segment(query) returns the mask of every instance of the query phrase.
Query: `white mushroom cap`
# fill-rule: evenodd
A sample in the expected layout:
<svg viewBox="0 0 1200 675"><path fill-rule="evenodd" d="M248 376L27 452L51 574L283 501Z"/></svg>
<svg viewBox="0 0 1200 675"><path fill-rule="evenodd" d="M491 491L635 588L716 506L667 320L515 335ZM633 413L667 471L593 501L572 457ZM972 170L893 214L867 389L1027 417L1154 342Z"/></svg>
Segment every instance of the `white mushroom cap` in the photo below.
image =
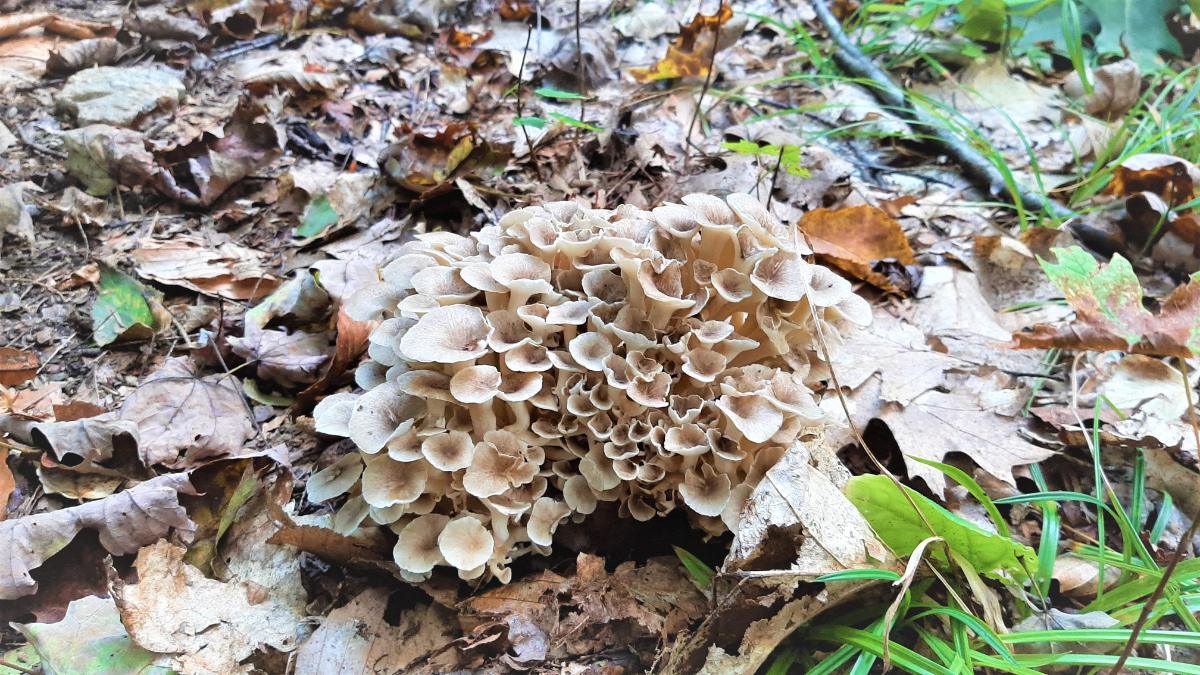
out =
<svg viewBox="0 0 1200 675"><path fill-rule="evenodd" d="M451 519L447 516L438 514L428 514L416 518L408 523L398 534L398 538L393 551L393 558L400 568L413 573L422 574L430 571L437 565L445 561L438 544L440 535Z"/></svg>
<svg viewBox="0 0 1200 675"><path fill-rule="evenodd" d="M543 372L551 369L553 365L544 346L529 342L504 353L504 363L511 370L518 372Z"/></svg>
<svg viewBox="0 0 1200 675"><path fill-rule="evenodd" d="M564 302L548 308L546 320L549 325L582 325L586 323L592 306L597 303L587 300Z"/></svg>
<svg viewBox="0 0 1200 675"><path fill-rule="evenodd" d="M362 475L362 495L367 504L377 508L385 508L397 504L410 504L420 497L425 488L428 470L428 466L423 462L397 462L384 453L368 460Z"/></svg>
<svg viewBox="0 0 1200 675"><path fill-rule="evenodd" d="M667 452L684 456L694 456L704 454L710 450L709 441L704 429L698 425L689 423L667 429L664 448Z"/></svg>
<svg viewBox="0 0 1200 675"><path fill-rule="evenodd" d="M420 369L403 372L392 381L400 390L412 396L428 399L447 401L454 401L450 388L451 377L438 370Z"/></svg>
<svg viewBox="0 0 1200 675"><path fill-rule="evenodd" d="M751 395L747 396L737 396L723 395L717 401L716 405L748 441L759 443L767 441L781 428L783 421L783 413L763 397Z"/></svg>
<svg viewBox="0 0 1200 675"><path fill-rule="evenodd" d="M487 353L487 339L491 330L479 308L465 305L451 305L435 309L423 315L417 323L405 333L400 345L400 352L409 360L426 363L458 363L475 359Z"/></svg>
<svg viewBox="0 0 1200 675"><path fill-rule="evenodd" d="M343 456L329 466L313 474L306 485L306 493L309 500L317 503L327 501L345 493L357 483L363 471L362 456L357 453L352 453Z"/></svg>
<svg viewBox="0 0 1200 675"><path fill-rule="evenodd" d="M403 393L394 383L386 383L365 393L356 400L349 421L349 436L362 451L373 454L379 452L402 424L408 423L425 412L425 403L421 400Z"/></svg>
<svg viewBox="0 0 1200 675"><path fill-rule="evenodd" d="M599 372L604 370L604 360L614 353L612 344L603 334L595 332L587 332L573 339L568 346L571 355L576 363L591 371Z"/></svg>
<svg viewBox="0 0 1200 675"><path fill-rule="evenodd" d="M451 267L436 266L423 269L414 274L411 278L411 282L415 291L419 294L437 298L445 304L454 304L468 301L480 291L463 280L458 269Z"/></svg>
<svg viewBox="0 0 1200 675"><path fill-rule="evenodd" d="M467 433L460 431L451 431L441 434L436 434L425 438L421 444L421 452L424 457L433 467L442 471L456 471L470 466L474 451L475 444Z"/></svg>
<svg viewBox="0 0 1200 675"><path fill-rule="evenodd" d="M754 286L770 297L788 301L797 301L803 298L807 287L813 278L814 268L799 255L789 251L777 251L758 260L754 267L750 279Z"/></svg>
<svg viewBox="0 0 1200 675"><path fill-rule="evenodd" d="M536 293L546 293L554 290L550 283L551 278L551 268L546 262L535 256L521 253L511 253L498 256L491 264L492 276L500 284L515 293L521 293L527 296Z"/></svg>
<svg viewBox="0 0 1200 675"><path fill-rule="evenodd" d="M725 268L711 275L711 279L714 290L725 301L736 303L750 297L753 293L753 287L750 277L734 268Z"/></svg>
<svg viewBox="0 0 1200 675"><path fill-rule="evenodd" d="M494 366L486 365L477 365L462 369L450 379L450 390L454 398L464 403L473 404L481 404L492 400L500 390L501 380L501 374Z"/></svg>
<svg viewBox="0 0 1200 675"><path fill-rule="evenodd" d="M386 283L368 284L361 286L354 291L346 301L345 310L350 317L357 321L370 321L378 319L385 313L393 311L405 294L404 291Z"/></svg>
<svg viewBox="0 0 1200 675"><path fill-rule="evenodd" d="M510 402L522 402L530 399L542 390L543 380L541 373L531 372L515 372L502 378L498 393L499 399Z"/></svg>
<svg viewBox="0 0 1200 675"><path fill-rule="evenodd" d="M412 278L417 273L424 269L437 265L437 260L427 255L413 253L400 256L383 268L382 273L383 280L399 290L405 290L413 288Z"/></svg>
<svg viewBox="0 0 1200 675"><path fill-rule="evenodd" d="M694 512L704 516L720 516L731 498L731 482L727 474L719 473L709 464L700 464L698 470L694 467L686 471L684 481L678 490L684 501Z"/></svg>
<svg viewBox="0 0 1200 675"><path fill-rule="evenodd" d="M492 554L495 543L491 533L475 518L470 516L463 516L450 521L442 530L437 539L438 549L447 563L461 571L470 571L480 567L480 573Z"/></svg>
<svg viewBox="0 0 1200 675"><path fill-rule="evenodd" d="M579 475L568 478L563 487L563 495L566 502L572 511L583 514L593 513L597 505L596 494L589 485L587 479Z"/></svg>
<svg viewBox="0 0 1200 675"><path fill-rule="evenodd" d="M705 349L692 349L683 356L682 371L694 380L706 383L712 383L725 370L728 364L726 359L721 353Z"/></svg>
<svg viewBox="0 0 1200 675"><path fill-rule="evenodd" d="M832 307L853 294L852 288L849 282L827 268L817 267L812 270L811 287L809 294L812 304L816 307Z"/></svg>
<svg viewBox="0 0 1200 675"><path fill-rule="evenodd" d="M315 407L313 411L316 432L341 437L349 437L349 422L356 401L360 395L349 393L336 393L321 400Z"/></svg>
<svg viewBox="0 0 1200 675"><path fill-rule="evenodd" d="M486 318L487 322L493 329L488 338L488 344L491 349L499 353L504 353L521 346L532 344L531 339L533 334L517 312L506 310L497 310L489 313Z"/></svg>
<svg viewBox="0 0 1200 675"><path fill-rule="evenodd" d="M534 503L527 527L530 540L535 544L542 546L551 546L553 542L553 534L562 520L570 514L571 510L565 503L546 497L541 497Z"/></svg>

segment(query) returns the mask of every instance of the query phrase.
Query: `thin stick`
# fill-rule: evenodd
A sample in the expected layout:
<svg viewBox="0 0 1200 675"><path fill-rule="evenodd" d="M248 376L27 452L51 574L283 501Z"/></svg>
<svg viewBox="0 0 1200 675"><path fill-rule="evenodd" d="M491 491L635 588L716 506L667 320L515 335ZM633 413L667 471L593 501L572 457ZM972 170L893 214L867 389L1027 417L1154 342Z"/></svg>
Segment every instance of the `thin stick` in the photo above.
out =
<svg viewBox="0 0 1200 675"><path fill-rule="evenodd" d="M690 155L689 147L699 147L694 145L691 139L691 135L700 114L704 97L710 87L715 65L715 57L720 41L720 31L718 27L713 36L713 45L711 50L705 79L685 136L684 159L684 168L688 166Z"/></svg>
<svg viewBox="0 0 1200 675"><path fill-rule="evenodd" d="M521 91L523 83L523 72L526 61L526 57L529 49L534 26L530 25L528 31L520 63L515 92L516 98L516 106L518 119L523 117L523 104L521 96ZM524 124L519 125L527 143L528 151L532 159L533 156L533 145L531 141L527 130ZM535 170L536 168L536 159L535 161Z"/></svg>
<svg viewBox="0 0 1200 675"><path fill-rule="evenodd" d="M580 107L579 118L581 122L585 122L585 106L587 94L586 87L581 36L581 0L575 0L575 31L577 54L577 77L579 84L581 97L579 100Z"/></svg>
<svg viewBox="0 0 1200 675"><path fill-rule="evenodd" d="M1110 671L1110 675L1118 675L1135 648L1139 634L1147 624L1157 602L1162 595L1166 586L1183 556L1183 551L1192 549L1194 539L1200 527L1200 513L1196 513L1189 528L1174 551L1157 585L1145 604L1123 648L1118 660ZM1193 433L1198 447L1200 447L1200 422L1197 418L1197 414L1191 388L1188 368L1185 358L1180 358L1181 371L1189 412L1189 416Z"/></svg>
<svg viewBox="0 0 1200 675"><path fill-rule="evenodd" d="M783 156L786 145L781 144L778 155L776 167L773 172L771 181L766 200L766 209L770 212L772 198L781 166Z"/></svg>
<svg viewBox="0 0 1200 675"><path fill-rule="evenodd" d="M875 86L870 89L875 97L921 126L927 127L931 134L964 171L968 176L1033 211L1044 212L1061 221L1069 220L1077 216L1075 212L1024 187L1017 185L1015 193L1011 191L998 169L980 153L944 127L936 117L911 104L907 93L881 68L862 53L846 33L825 0L812 0L812 7L836 46L834 58L847 73L871 81Z"/></svg>

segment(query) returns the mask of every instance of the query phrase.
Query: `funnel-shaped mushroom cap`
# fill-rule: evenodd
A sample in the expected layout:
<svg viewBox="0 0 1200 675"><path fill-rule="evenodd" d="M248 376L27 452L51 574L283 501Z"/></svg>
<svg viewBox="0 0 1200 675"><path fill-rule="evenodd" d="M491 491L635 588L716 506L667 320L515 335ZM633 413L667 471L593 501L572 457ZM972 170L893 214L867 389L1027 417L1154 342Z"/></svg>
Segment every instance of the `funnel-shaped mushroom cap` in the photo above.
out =
<svg viewBox="0 0 1200 675"><path fill-rule="evenodd" d="M438 546L438 538L450 519L447 515L429 514L418 517L407 524L399 533L393 552L394 561L402 569L419 575L429 572L444 560Z"/></svg>
<svg viewBox="0 0 1200 675"><path fill-rule="evenodd" d="M495 544L492 535L475 517L464 516L455 519L447 524L442 530L437 539L439 551L448 564L462 571L467 571L482 568L491 556Z"/></svg>
<svg viewBox="0 0 1200 675"><path fill-rule="evenodd" d="M667 429L664 445L664 449L669 453L685 456L694 456L703 454L709 451L710 446L704 429L698 425L689 423Z"/></svg>
<svg viewBox="0 0 1200 675"><path fill-rule="evenodd" d="M553 534L559 524L571 511L567 504L547 497L541 497L534 504L527 527L530 540L540 546L550 546L553 542Z"/></svg>
<svg viewBox="0 0 1200 675"><path fill-rule="evenodd" d="M411 279L412 286L418 294L437 298L447 304L467 301L480 291L466 283L459 274L459 270L452 267L436 266L423 269L414 274Z"/></svg>
<svg viewBox="0 0 1200 675"><path fill-rule="evenodd" d="M427 479L428 467L422 462L397 462L384 453L368 460L362 475L362 495L367 504L377 508L385 508L398 504L406 504L414 502L424 491Z"/></svg>
<svg viewBox="0 0 1200 675"><path fill-rule="evenodd" d="M493 276L489 264L482 262L465 263L460 269L459 273L463 281L473 288L482 291L497 293L506 292L506 288L497 282Z"/></svg>
<svg viewBox="0 0 1200 675"><path fill-rule="evenodd" d="M546 262L535 256L523 253L508 253L498 256L491 264L492 276L501 285L513 292L524 294L545 293L553 291L551 284L551 267Z"/></svg>
<svg viewBox="0 0 1200 675"><path fill-rule="evenodd" d="M568 506L574 511L585 515L594 512L597 505L597 499L595 493L589 485L587 480L583 476L578 475L568 478L564 485L563 492L564 498Z"/></svg>
<svg viewBox="0 0 1200 675"><path fill-rule="evenodd" d="M682 197L683 203L695 211L698 217L709 223L718 224L730 224L737 221L734 211L724 201L717 197L702 193L695 193Z"/></svg>
<svg viewBox="0 0 1200 675"><path fill-rule="evenodd" d="M757 260L750 279L754 286L770 297L788 301L797 301L803 298L813 275L813 267L797 254L789 251L777 251Z"/></svg>
<svg viewBox="0 0 1200 675"><path fill-rule="evenodd" d="M486 318L487 323L491 326L492 331L488 338L488 344L491 349L499 353L504 353L525 344L529 344L533 335L526 323L516 312L507 310L497 310L489 313Z"/></svg>
<svg viewBox="0 0 1200 675"><path fill-rule="evenodd" d="M710 464L701 464L686 471L684 480L679 490L685 504L698 514L705 516L719 516L724 510L729 501L731 492L731 482L727 474L717 472Z"/></svg>
<svg viewBox="0 0 1200 675"><path fill-rule="evenodd" d="M582 288L589 298L593 298L606 303L614 303L624 301L627 296L627 288L621 276L608 269L601 268L588 271L582 276Z"/></svg>
<svg viewBox="0 0 1200 675"><path fill-rule="evenodd" d="M869 326L873 318L872 309L868 301L859 295L852 293L835 305L832 308L848 321L859 326Z"/></svg>
<svg viewBox="0 0 1200 675"><path fill-rule="evenodd" d="M586 323L589 316L590 309L594 302L586 300L564 302L548 308L546 320L549 325L582 325Z"/></svg>
<svg viewBox="0 0 1200 675"><path fill-rule="evenodd" d="M718 407L747 440L756 443L766 442L781 428L783 421L783 413L764 398L752 395L744 396L722 395L717 402Z"/></svg>
<svg viewBox="0 0 1200 675"><path fill-rule="evenodd" d="M425 405L422 400L404 393L393 383L386 383L362 395L356 400L349 422L349 436L362 451L372 454L379 452L402 424L411 421L425 412Z"/></svg>
<svg viewBox="0 0 1200 675"><path fill-rule="evenodd" d="M733 326L727 321L719 321L712 320L705 321L692 330L690 334L696 338L699 342L705 345L713 345L721 342L733 334L734 330Z"/></svg>
<svg viewBox="0 0 1200 675"><path fill-rule="evenodd" d="M635 380L632 387L626 390L626 393L631 400L650 408L662 408L667 406L672 380L670 375L661 372L654 375L650 381L639 379Z"/></svg>
<svg viewBox="0 0 1200 675"><path fill-rule="evenodd" d="M427 399L450 401L454 400L450 390L450 376L438 370L419 369L406 371L398 375L393 381L400 390L412 396Z"/></svg>
<svg viewBox="0 0 1200 675"><path fill-rule="evenodd" d="M832 307L853 294L851 284L846 280L827 268L817 267L812 272L810 296L812 304L816 307Z"/></svg>
<svg viewBox="0 0 1200 675"><path fill-rule="evenodd" d="M493 399L500 390L501 382L501 374L494 366L486 365L478 365L462 369L450 379L450 390L454 398L464 403L473 404L485 403Z"/></svg>
<svg viewBox="0 0 1200 675"><path fill-rule="evenodd" d="M348 315L356 321L371 321L381 318L385 313L389 314L395 311L399 303L407 293L387 283L365 284L355 290L346 301L345 308Z"/></svg>
<svg viewBox="0 0 1200 675"><path fill-rule="evenodd" d="M504 353L504 363L511 370L517 372L541 372L550 370L553 366L545 347L529 342Z"/></svg>
<svg viewBox="0 0 1200 675"><path fill-rule="evenodd" d="M475 444L467 433L460 431L450 431L445 433L437 434L427 437L422 441L421 448L422 455L432 466L442 471L452 472L469 466L473 457Z"/></svg>
<svg viewBox="0 0 1200 675"><path fill-rule="evenodd" d="M423 270L437 265L437 261L433 257L423 254L413 253L400 256L383 268L382 275L384 281L392 285L398 290L405 290L413 288L412 278L417 273Z"/></svg>
<svg viewBox="0 0 1200 675"><path fill-rule="evenodd" d="M329 396L318 403L313 410L313 415L315 423L315 430L319 433L343 437L349 436L349 421L359 394L338 393Z"/></svg>
<svg viewBox="0 0 1200 675"><path fill-rule="evenodd" d="M540 392L543 385L542 376L534 371L527 373L511 373L502 378L498 395L500 399L510 402L520 402L528 400Z"/></svg>
<svg viewBox="0 0 1200 675"><path fill-rule="evenodd" d="M697 382L711 383L727 368L727 361L725 357L717 352L705 349L692 349L683 356L682 371Z"/></svg>
<svg viewBox="0 0 1200 675"><path fill-rule="evenodd" d="M811 391L805 386L802 379L787 373L779 372L771 379L770 386L762 392L763 397L785 412L813 421L820 419L824 415L816 402Z"/></svg>
<svg viewBox="0 0 1200 675"><path fill-rule="evenodd" d="M748 276L734 268L727 268L718 271L711 276L711 281L714 289L719 297L726 301L735 303L750 297L753 293L753 286Z"/></svg>
<svg viewBox="0 0 1200 675"><path fill-rule="evenodd" d="M423 315L417 323L406 332L400 343L400 351L408 360L425 363L458 363L478 358L487 352L487 339L491 329L479 308L465 305L451 305L435 309Z"/></svg>
<svg viewBox="0 0 1200 675"><path fill-rule="evenodd" d="M682 239L691 239L699 230L700 224L695 210L686 206L677 204L665 204L652 210L653 218L672 236Z"/></svg>
<svg viewBox="0 0 1200 675"><path fill-rule="evenodd" d="M342 495L357 483L363 471L362 456L357 453L350 453L341 457L334 463L310 476L305 489L309 500L316 503L326 501Z"/></svg>
<svg viewBox="0 0 1200 675"><path fill-rule="evenodd" d="M613 354L613 345L603 334L596 332L588 332L578 336L569 343L568 348L574 361L590 371L599 372L603 371L605 359Z"/></svg>

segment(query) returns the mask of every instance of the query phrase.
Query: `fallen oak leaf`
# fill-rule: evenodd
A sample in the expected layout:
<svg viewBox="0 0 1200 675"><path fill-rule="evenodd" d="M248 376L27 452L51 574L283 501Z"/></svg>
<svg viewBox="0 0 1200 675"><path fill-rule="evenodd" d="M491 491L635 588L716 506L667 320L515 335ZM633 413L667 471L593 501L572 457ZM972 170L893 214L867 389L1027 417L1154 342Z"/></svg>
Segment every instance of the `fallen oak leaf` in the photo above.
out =
<svg viewBox="0 0 1200 675"><path fill-rule="evenodd" d="M67 508L0 522L0 550L9 551L8 555L0 556L0 599L8 600L34 594L38 586L29 573L67 545L84 527L99 530L101 544L113 555L127 555L164 536L172 527L186 536L194 526L178 500L178 493L191 494L193 490L186 474L167 474L139 484L127 490L102 499Z"/></svg>
<svg viewBox="0 0 1200 675"><path fill-rule="evenodd" d="M1117 253L1107 265L1100 266L1091 255L1079 247L1051 249L1058 262L1040 261L1048 276L1062 291L1077 315L1076 320L1063 326L1040 324L1014 334L1016 349L1060 348L1078 350L1118 350L1150 355L1186 358L1200 353L1200 279L1194 275L1188 283L1175 289L1163 302L1157 316L1143 306L1143 289L1129 262Z"/></svg>
<svg viewBox="0 0 1200 675"><path fill-rule="evenodd" d="M117 672L132 673L155 672L155 665L165 666L167 658L144 649L133 643L121 622L119 613L112 598L91 595L71 602L62 620L54 623L14 623L13 627L23 635L37 651L46 672L59 673Z"/></svg>
<svg viewBox="0 0 1200 675"><path fill-rule="evenodd" d="M15 478L8 464L8 459L10 451L7 447L0 448L0 521L4 521L7 516L8 500L16 487Z"/></svg>

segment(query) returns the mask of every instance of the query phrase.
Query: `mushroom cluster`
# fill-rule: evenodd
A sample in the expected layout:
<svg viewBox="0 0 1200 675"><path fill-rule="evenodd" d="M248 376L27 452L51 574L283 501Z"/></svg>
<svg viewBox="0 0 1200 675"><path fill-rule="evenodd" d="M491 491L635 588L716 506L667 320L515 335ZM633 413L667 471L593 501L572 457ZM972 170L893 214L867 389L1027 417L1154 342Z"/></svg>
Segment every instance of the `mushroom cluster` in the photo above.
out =
<svg viewBox="0 0 1200 675"><path fill-rule="evenodd" d="M818 357L818 327L832 347L844 323L869 323L870 308L845 279L801 257L811 251L751 196L694 194L648 211L629 206L603 211L565 202L522 208L467 236L438 231L418 235L381 271L381 281L354 294L346 309L357 320L383 319L369 339L368 359L355 373L363 394L341 393L324 398L314 412L318 432L349 437L360 449L313 478L322 499L353 492L337 516L342 528L355 528L368 518L397 532L394 559L407 578L422 579L437 565L451 565L466 580L489 574L507 583L512 559L529 551L548 552L560 522L583 519L602 502L614 503L620 515L643 521L683 507L702 530L714 535L735 528L744 502L764 473L822 414L808 385L826 374Z"/></svg>

